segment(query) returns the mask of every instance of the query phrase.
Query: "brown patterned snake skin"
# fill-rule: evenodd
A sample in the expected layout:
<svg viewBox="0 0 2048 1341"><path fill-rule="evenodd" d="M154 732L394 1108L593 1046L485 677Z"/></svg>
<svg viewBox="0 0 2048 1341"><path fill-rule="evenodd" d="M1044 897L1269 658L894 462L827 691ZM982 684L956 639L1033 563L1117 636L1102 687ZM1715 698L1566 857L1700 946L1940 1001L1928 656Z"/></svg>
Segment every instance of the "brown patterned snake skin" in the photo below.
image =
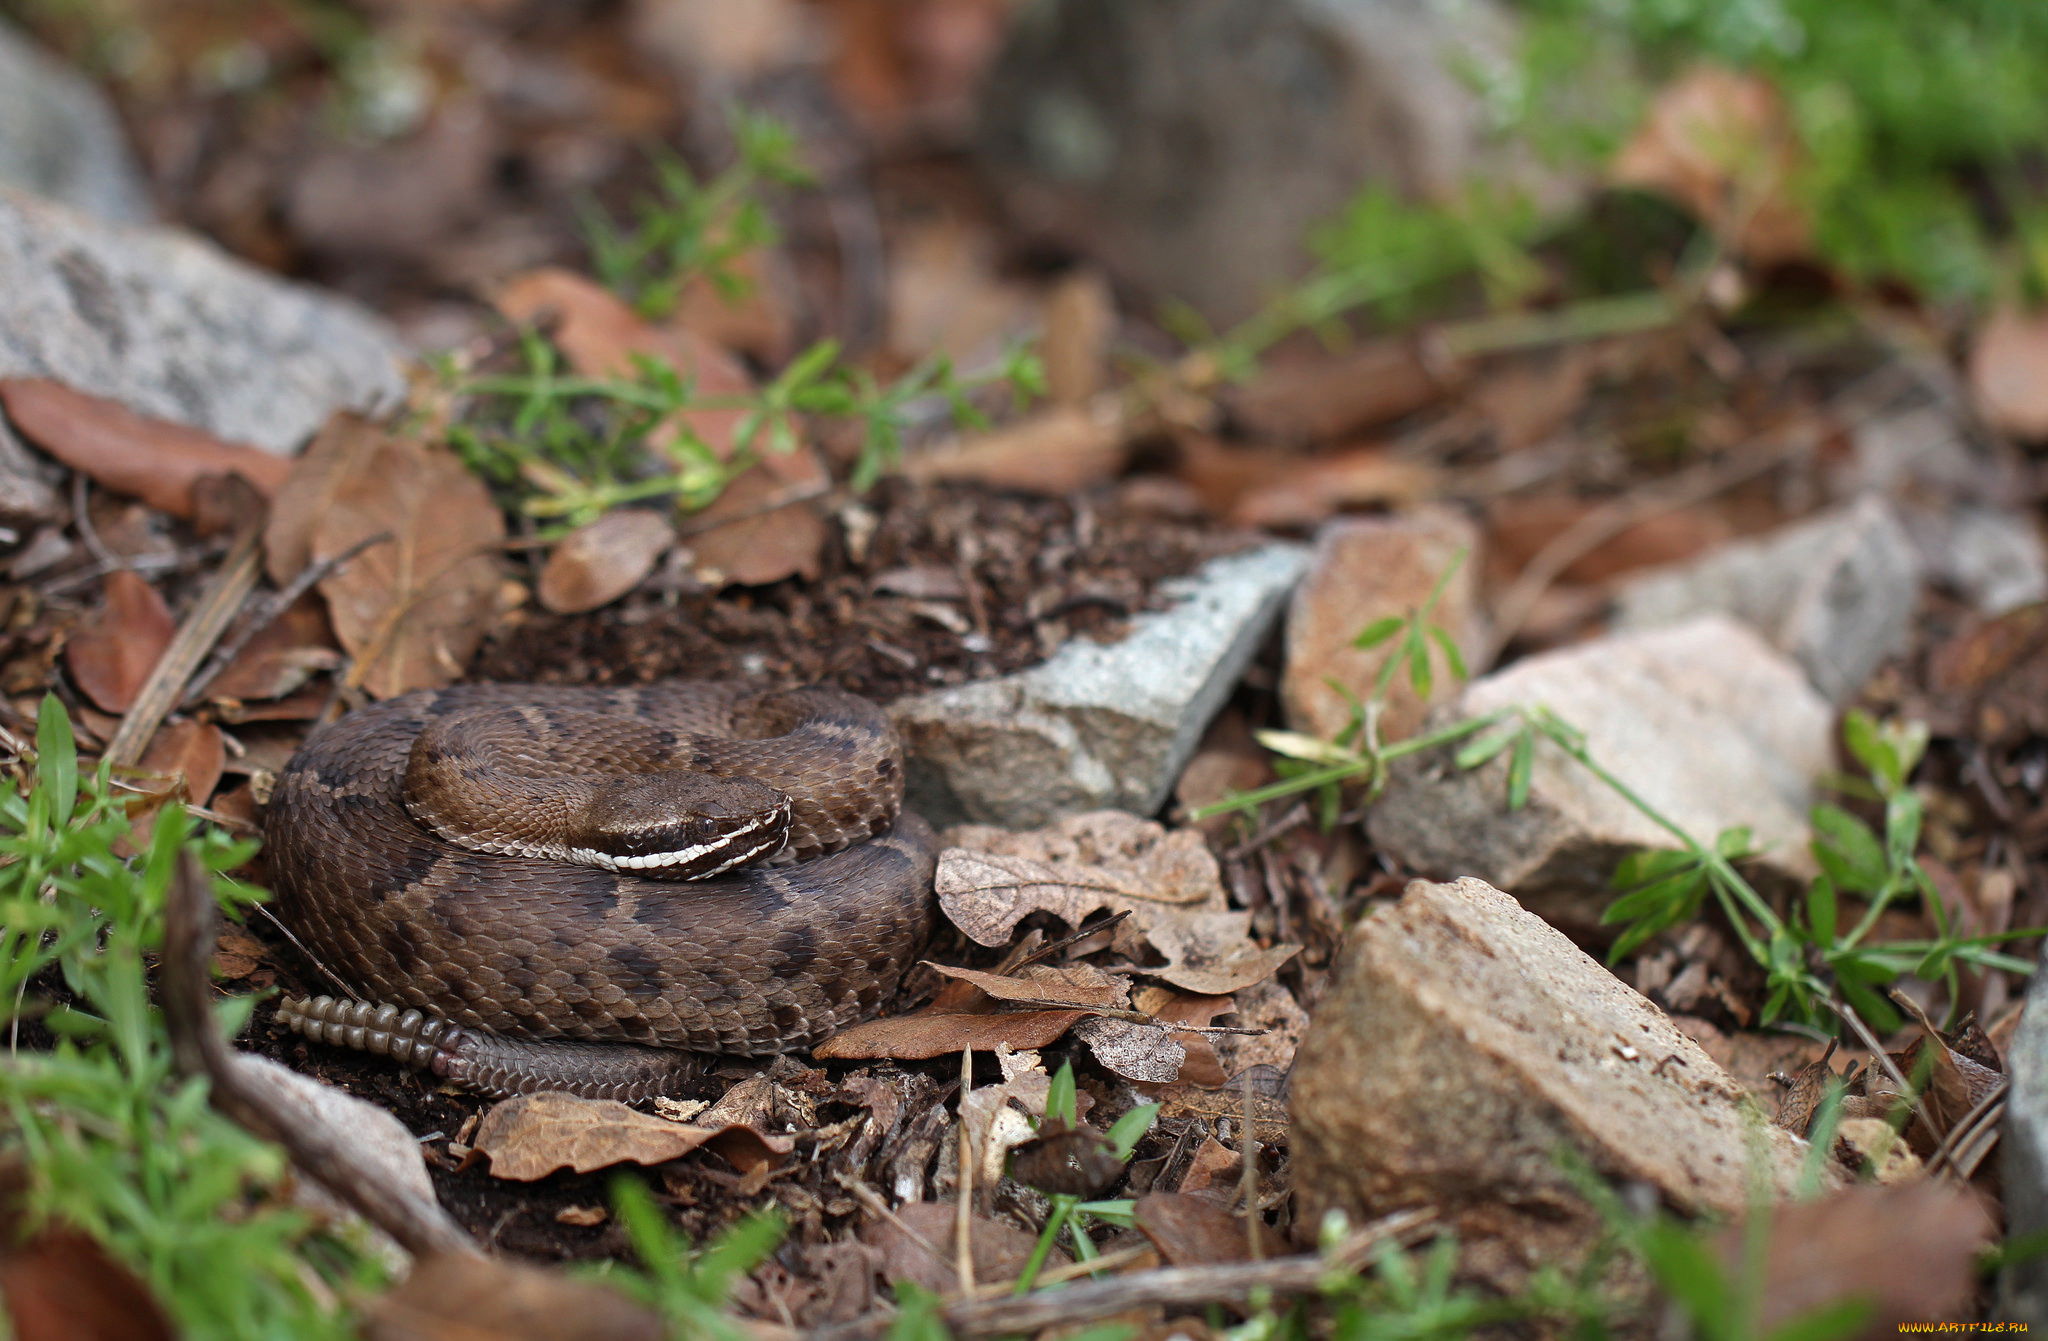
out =
<svg viewBox="0 0 2048 1341"><path fill-rule="evenodd" d="M314 733L278 778L265 828L279 914L315 955L362 993L360 1002L286 1002L279 1017L309 1036L389 1054L491 1095L560 1089L626 1100L658 1093L690 1073L690 1053L765 1055L809 1046L878 1010L932 934L935 839L922 818L901 809L901 743L877 706L834 689L762 692L705 682L632 689L483 685L415 692L357 711ZM651 765L754 780L788 796L788 843L778 862L685 881L510 853L533 848L535 833L615 865L643 862L648 807L620 795L611 775L644 767L649 751L667 758ZM714 797L663 839L701 870L763 844L757 787L732 806ZM414 815L436 826L473 824L496 851L469 850L440 838ZM571 811L612 835L594 840L558 818ZM422 789L407 809L408 765ZM502 771L477 747L495 743ZM571 775L578 758L598 781ZM699 781L683 780L687 809Z"/></svg>

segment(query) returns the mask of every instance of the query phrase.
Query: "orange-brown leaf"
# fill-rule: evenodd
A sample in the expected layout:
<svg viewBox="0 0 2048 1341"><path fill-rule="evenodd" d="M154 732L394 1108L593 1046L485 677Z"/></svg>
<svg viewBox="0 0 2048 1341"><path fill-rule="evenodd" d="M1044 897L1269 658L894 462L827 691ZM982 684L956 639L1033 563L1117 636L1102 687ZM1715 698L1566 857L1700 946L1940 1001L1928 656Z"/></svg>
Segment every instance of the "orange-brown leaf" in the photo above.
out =
<svg viewBox="0 0 2048 1341"><path fill-rule="evenodd" d="M794 1147L789 1138L764 1135L742 1126L686 1126L634 1110L625 1104L550 1091L510 1098L485 1113L472 1145L491 1158L491 1174L502 1179L532 1181L564 1167L583 1173L625 1162L652 1165L675 1159L730 1133L781 1156Z"/></svg>
<svg viewBox="0 0 2048 1341"><path fill-rule="evenodd" d="M266 497L274 493L291 469L289 461L246 445L230 443L190 426L142 416L114 401L80 392L56 381L40 378L0 378L0 400L17 429L47 452L112 491L140 498L160 511L189 520L193 515L193 484L204 475L241 474Z"/></svg>
<svg viewBox="0 0 2048 1341"><path fill-rule="evenodd" d="M552 551L536 585L540 603L554 613L573 614L597 609L619 598L639 583L674 542L674 530L663 517L646 509L626 508L613 511L567 535Z"/></svg>
<svg viewBox="0 0 2048 1341"><path fill-rule="evenodd" d="M126 712L175 634L177 624L160 594L141 576L125 568L107 575L102 609L65 645L66 663L75 682L100 707L113 714Z"/></svg>

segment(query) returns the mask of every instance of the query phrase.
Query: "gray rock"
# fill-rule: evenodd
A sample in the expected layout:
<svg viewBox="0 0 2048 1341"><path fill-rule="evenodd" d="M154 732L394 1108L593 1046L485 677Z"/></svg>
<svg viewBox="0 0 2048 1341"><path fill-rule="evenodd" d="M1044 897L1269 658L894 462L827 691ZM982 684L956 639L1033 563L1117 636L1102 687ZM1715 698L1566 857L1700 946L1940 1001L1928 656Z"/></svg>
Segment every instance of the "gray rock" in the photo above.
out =
<svg viewBox="0 0 2048 1341"><path fill-rule="evenodd" d="M1931 578L1949 587L1987 618L2048 598L2048 552L2034 518L2025 513L1966 506L1950 508L1910 508L1902 516Z"/></svg>
<svg viewBox="0 0 2048 1341"><path fill-rule="evenodd" d="M1212 561L1196 574L1169 585L1176 607L1137 616L1124 640L1106 646L1077 638L1044 664L1016 674L898 700L889 710L907 744L911 802L939 825L968 821L1026 827L1093 810L1116 807L1147 815L1158 810L1206 726L1274 623L1308 556L1304 546L1276 544Z"/></svg>
<svg viewBox="0 0 2048 1341"><path fill-rule="evenodd" d="M1875 495L1757 539L1723 546L1694 562L1652 572L1630 581L1620 593L1615 628L1628 631L1665 627L1712 610L1743 619L1802 665L1816 687L1838 704L1852 697L1884 659L1907 645L1922 572L1918 551L1890 504Z"/></svg>
<svg viewBox="0 0 2048 1341"><path fill-rule="evenodd" d="M1431 728L1513 706L1544 705L1585 734L1590 755L1698 840L1710 841L1723 829L1750 826L1771 870L1801 881L1809 874L1805 821L1811 779L1830 764L1832 711L1799 670L1746 625L1711 614L1673 628L1604 638L1524 660L1469 685L1457 703L1432 713ZM1399 761L1368 822L1374 842L1410 869L1448 877L1472 875L1513 893L1578 896L1585 904L1571 907L1562 896L1544 907L1555 920L1596 913L1618 860L1637 849L1673 847L1672 837L1553 744L1537 742L1529 803L1520 811L1507 810L1506 755L1470 772L1456 769L1450 747Z"/></svg>
<svg viewBox="0 0 2048 1341"><path fill-rule="evenodd" d="M2005 1057L2009 1087L2001 1136L2002 1184L2008 1239L2022 1239L2048 1230L2048 974L2036 972L2029 985L2026 1006ZM2048 1257L2035 1256L2006 1267L1999 1280L2000 1301L1996 1316L2035 1325L2048 1325Z"/></svg>
<svg viewBox="0 0 2048 1341"><path fill-rule="evenodd" d="M144 223L155 217L149 191L137 167L113 109L99 89L41 49L21 31L0 18L0 184L27 190L114 223Z"/></svg>
<svg viewBox="0 0 2048 1341"><path fill-rule="evenodd" d="M1291 1085L1291 1137L1301 1218L1311 1226L1336 1209L1357 1226L1404 1207L1432 1206L1460 1239L1461 1268L1504 1290L1518 1289L1535 1263L1576 1263L1607 1229L1558 1156L1569 1151L1606 1179L1651 1184L1664 1200L1690 1213L1741 1214L1758 1182L1776 1199L1794 1193L1808 1147L1797 1136L1753 1119L1742 1091L1693 1039L1549 924L1478 879L1446 884L1412 883L1396 906L1380 909L1359 923L1301 1045Z"/></svg>
<svg viewBox="0 0 2048 1341"><path fill-rule="evenodd" d="M0 376L45 376L120 402L141 413L193 425L223 438L282 453L294 452L336 408L376 412L403 396L405 348L384 322L345 300L264 274L190 235L170 229L112 227L35 197L0 189Z"/></svg>
<svg viewBox="0 0 2048 1341"><path fill-rule="evenodd" d="M1424 198L1452 193L1477 173L1500 178L1512 165L1481 159L1488 113L1470 75L1511 68L1515 34L1506 13L1488 0L1034 0L1016 10L1007 47L985 87L978 157L1012 207L1028 224L1099 257L1120 278L1158 298L1183 298L1220 324L1242 319L1305 267L1305 236L1369 181Z"/></svg>

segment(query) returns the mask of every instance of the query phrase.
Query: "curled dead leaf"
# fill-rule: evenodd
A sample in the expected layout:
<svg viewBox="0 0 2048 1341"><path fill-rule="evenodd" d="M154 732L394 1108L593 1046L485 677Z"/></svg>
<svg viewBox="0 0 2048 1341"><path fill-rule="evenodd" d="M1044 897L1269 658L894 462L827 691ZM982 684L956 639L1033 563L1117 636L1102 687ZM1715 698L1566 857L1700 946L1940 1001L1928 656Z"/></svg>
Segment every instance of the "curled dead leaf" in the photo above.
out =
<svg viewBox="0 0 2048 1341"><path fill-rule="evenodd" d="M1071 1032L1086 1043L1098 1062L1111 1071L1130 1080L1156 1084L1169 1084L1179 1080L1190 1054L1172 1030L1162 1026L1112 1018L1098 1017L1078 1022Z"/></svg>
<svg viewBox="0 0 2048 1341"><path fill-rule="evenodd" d="M205 805L218 783L226 763L225 739L219 727L209 722L184 720L168 723L158 730L138 764L138 772L151 779L150 790L179 794L192 804Z"/></svg>
<svg viewBox="0 0 2048 1341"><path fill-rule="evenodd" d="M1159 1251L1162 1258L1171 1266L1188 1267L1250 1260L1252 1233L1258 1234L1262 1255L1275 1256L1282 1247L1263 1220L1249 1220L1228 1210L1220 1198L1208 1195L1155 1192L1138 1199L1134 1208L1136 1225Z"/></svg>
<svg viewBox="0 0 2048 1341"><path fill-rule="evenodd" d="M186 520L194 517L193 485L204 475L241 474L266 497L275 493L292 469L289 461L256 448L227 442L189 426L142 416L115 402L42 378L0 378L0 399L16 429L51 455L109 490L142 499L155 509Z"/></svg>
<svg viewBox="0 0 2048 1341"><path fill-rule="evenodd" d="M485 1113L470 1144L490 1158L493 1177L530 1182L564 1167L582 1174L621 1163L657 1164L681 1157L704 1145L731 1144L753 1154L785 1157L794 1146L790 1138L766 1135L739 1125L695 1126L673 1123L612 1101L593 1100L559 1092L543 1092L504 1100Z"/></svg>
<svg viewBox="0 0 2048 1341"><path fill-rule="evenodd" d="M674 542L674 530L663 516L643 508L621 508L573 531L554 548L538 580L537 593L541 604L554 613L575 614L605 606L636 587Z"/></svg>
<svg viewBox="0 0 2048 1341"><path fill-rule="evenodd" d="M338 490L361 475L366 460L384 446L388 436L373 422L350 412L338 412L330 418L295 462L274 496L265 531L266 573L279 588L297 578L311 560L315 527L329 508Z"/></svg>
<svg viewBox="0 0 2048 1341"><path fill-rule="evenodd" d="M75 682L98 706L111 713L126 712L176 633L176 622L161 595L139 574L125 568L107 575L103 603L96 615L65 644L66 664Z"/></svg>
<svg viewBox="0 0 2048 1341"><path fill-rule="evenodd" d="M333 637L323 603L315 593L308 593L248 640L226 667L205 686L205 698L216 703L279 700L303 687L313 675L338 668L344 661Z"/></svg>

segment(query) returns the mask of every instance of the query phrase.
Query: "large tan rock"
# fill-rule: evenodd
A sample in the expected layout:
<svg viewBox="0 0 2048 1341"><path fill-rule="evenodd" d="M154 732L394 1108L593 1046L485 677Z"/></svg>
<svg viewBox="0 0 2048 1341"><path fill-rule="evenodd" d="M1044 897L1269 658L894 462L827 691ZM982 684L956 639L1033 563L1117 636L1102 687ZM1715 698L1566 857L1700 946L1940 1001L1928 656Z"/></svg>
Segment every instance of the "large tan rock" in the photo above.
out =
<svg viewBox="0 0 2048 1341"><path fill-rule="evenodd" d="M1600 1235L1601 1221L1575 1187L1564 1161L1573 1156L1607 1180L1645 1182L1680 1211L1734 1214L1747 1208L1753 1173L1778 1198L1791 1193L1806 1158L1806 1143L1771 1125L1706 1053L1649 1003L1547 924L1481 880L1412 884L1399 904L1371 915L1354 930L1331 990L1318 1005L1298 1056L1291 1092L1295 1182L1303 1224L1314 1227L1329 1209L1341 1209L1356 1223L1405 1207L1435 1206L1466 1244L1466 1268L1508 1289L1539 1263L1575 1263Z"/></svg>
<svg viewBox="0 0 2048 1341"><path fill-rule="evenodd" d="M1546 707L1583 733L1591 756L1699 841L1710 842L1722 830L1746 825L1763 852L1754 876L1772 883L1802 883L1811 875L1806 817L1812 779L1831 764L1832 710L1797 666L1748 627L1723 615L1706 615L1676 627L1604 638L1529 658L1471 684L1455 703L1430 715L1432 727L1513 707ZM1536 745L1528 804L1509 811L1506 753L1471 771L1455 767L1455 746L1404 758L1391 769L1390 785L1366 820L1375 843L1411 870L1442 877L1477 876L1540 908L1550 920L1591 927L1612 895L1607 885L1618 861L1635 850L1675 846L1671 835L1547 739Z"/></svg>

